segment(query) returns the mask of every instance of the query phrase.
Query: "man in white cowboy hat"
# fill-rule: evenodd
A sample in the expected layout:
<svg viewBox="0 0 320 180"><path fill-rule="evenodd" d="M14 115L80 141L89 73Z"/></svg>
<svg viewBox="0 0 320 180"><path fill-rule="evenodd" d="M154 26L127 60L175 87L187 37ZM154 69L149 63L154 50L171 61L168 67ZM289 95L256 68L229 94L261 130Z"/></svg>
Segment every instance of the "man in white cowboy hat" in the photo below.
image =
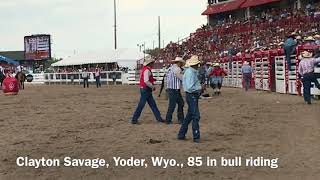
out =
<svg viewBox="0 0 320 180"><path fill-rule="evenodd" d="M147 57L144 62L143 67L140 73L140 84L139 82L140 89L140 93L141 95L140 100L136 109L133 115L131 122L133 124L137 124L142 111L147 101L155 117L158 122L164 122L164 121L161 117L160 111L159 110L153 97L153 96L152 92L155 91L155 80L151 71L153 67L155 61L151 57Z"/></svg>
<svg viewBox="0 0 320 180"><path fill-rule="evenodd" d="M221 68L219 63L214 63L213 65L214 67L212 71L209 76L211 80L210 85L213 89L214 91L214 95L219 95L221 94L221 90L223 81L223 78L227 73Z"/></svg>
<svg viewBox="0 0 320 180"><path fill-rule="evenodd" d="M182 68L184 66L185 62L181 57L176 57L176 59L172 61L172 66L168 69L167 78L167 91L169 96L169 100L168 109L166 116L166 123L171 125L172 121L172 116L176 106L177 103L178 105L177 115L179 124L184 120L184 114L183 109L184 105L184 101L181 94L180 89L182 85L183 76L181 67Z"/></svg>
<svg viewBox="0 0 320 180"><path fill-rule="evenodd" d="M245 91L249 91L247 90L249 89L251 85L252 75L253 72L252 67L251 67L249 62L245 61L241 69L242 74L245 88Z"/></svg>
<svg viewBox="0 0 320 180"><path fill-rule="evenodd" d="M183 77L183 87L186 94L186 101L188 105L188 112L182 124L178 134L178 139L183 141L188 130L188 125L192 122L193 141L197 143L199 142L200 138L200 131L199 124L200 118L199 105L198 107L199 98L203 90L203 88L200 83L198 76L198 69L201 63L198 57L199 56L193 56L187 61L186 66L188 67L185 71Z"/></svg>
<svg viewBox="0 0 320 180"><path fill-rule="evenodd" d="M305 51L301 53L302 59L299 65L298 69L299 77L302 78L303 88L303 93L304 99L307 104L311 104L311 83L314 82L316 87L319 89L320 89L320 87L319 83L317 79L320 78L320 74L315 74L314 71L315 66L320 63L320 58L315 59L315 58L311 57L314 55L311 52Z"/></svg>
<svg viewBox="0 0 320 180"><path fill-rule="evenodd" d="M309 46L315 46L316 45L315 40L312 36L309 36L303 40L305 41L304 44L304 45Z"/></svg>

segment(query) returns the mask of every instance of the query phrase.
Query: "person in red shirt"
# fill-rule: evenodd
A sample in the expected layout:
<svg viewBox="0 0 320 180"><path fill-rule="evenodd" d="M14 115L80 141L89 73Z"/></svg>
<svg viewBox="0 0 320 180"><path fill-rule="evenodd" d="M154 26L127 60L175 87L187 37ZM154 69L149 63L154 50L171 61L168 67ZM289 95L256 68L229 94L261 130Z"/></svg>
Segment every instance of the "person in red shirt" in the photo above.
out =
<svg viewBox="0 0 320 180"><path fill-rule="evenodd" d="M152 69L154 65L155 60L150 57L149 57L145 59L140 75L140 84L139 82L140 90L140 94L141 94L139 102L131 121L132 124L137 124L142 111L143 110L146 103L148 103L157 121L160 122L164 123L164 121L161 116L160 112L155 101L153 97L153 93L151 92L155 91L155 80L152 73Z"/></svg>
<svg viewBox="0 0 320 180"><path fill-rule="evenodd" d="M225 77L227 73L221 68L219 63L215 63L214 66L214 67L212 71L209 75L210 81L210 85L213 89L214 91L214 95L220 95L221 93L221 89L224 75Z"/></svg>

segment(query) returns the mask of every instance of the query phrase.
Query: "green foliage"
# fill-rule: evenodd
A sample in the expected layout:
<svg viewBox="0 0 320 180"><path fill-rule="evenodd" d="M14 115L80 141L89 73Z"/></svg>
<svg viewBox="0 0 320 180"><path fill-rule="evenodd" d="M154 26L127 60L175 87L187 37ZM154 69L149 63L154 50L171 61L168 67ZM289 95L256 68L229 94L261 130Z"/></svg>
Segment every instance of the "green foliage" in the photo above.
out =
<svg viewBox="0 0 320 180"><path fill-rule="evenodd" d="M154 48L156 49L149 49L145 50L145 53L152 56L153 57L157 57L159 55L160 51L160 49L158 48Z"/></svg>

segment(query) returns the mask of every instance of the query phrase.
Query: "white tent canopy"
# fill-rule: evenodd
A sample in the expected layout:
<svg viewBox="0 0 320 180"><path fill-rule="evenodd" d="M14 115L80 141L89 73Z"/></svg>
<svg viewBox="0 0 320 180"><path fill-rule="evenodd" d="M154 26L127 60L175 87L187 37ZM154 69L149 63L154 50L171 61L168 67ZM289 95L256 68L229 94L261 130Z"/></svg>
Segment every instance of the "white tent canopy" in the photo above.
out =
<svg viewBox="0 0 320 180"><path fill-rule="evenodd" d="M143 53L133 49L119 49L115 50L106 50L90 52L82 53L75 54L53 64L51 65L55 67L79 65L90 64L97 64L112 63L117 62L119 66L132 67L136 64L136 61L143 58Z"/></svg>

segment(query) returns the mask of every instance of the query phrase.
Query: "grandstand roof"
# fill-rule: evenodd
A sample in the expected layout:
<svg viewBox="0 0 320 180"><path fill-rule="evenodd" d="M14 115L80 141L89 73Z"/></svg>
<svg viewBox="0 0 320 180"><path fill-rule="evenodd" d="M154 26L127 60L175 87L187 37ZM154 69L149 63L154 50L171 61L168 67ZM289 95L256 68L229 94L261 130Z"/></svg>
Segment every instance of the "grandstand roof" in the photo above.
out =
<svg viewBox="0 0 320 180"><path fill-rule="evenodd" d="M203 15L207 15L216 14L224 12L231 11L238 9L250 7L256 6L269 3L280 1L281 0L233 0L229 1L226 1L208 6L206 10L201 14Z"/></svg>
<svg viewBox="0 0 320 180"><path fill-rule="evenodd" d="M112 63L117 62L120 66L124 66L128 67L131 64L135 64L137 60L143 58L143 53L139 52L138 50L124 49L119 49L115 50L108 50L89 52L76 54L76 55L65 58L64 59L53 64L51 65L54 66L71 66L75 65L94 64Z"/></svg>
<svg viewBox="0 0 320 180"><path fill-rule="evenodd" d="M246 0L241 6L241 8L253 7L256 6L269 3L280 1L281 0Z"/></svg>
<svg viewBox="0 0 320 180"><path fill-rule="evenodd" d="M205 10L202 14L202 15L206 15L215 14L223 12L235 10L240 8L240 6L247 0L233 0L231 1L227 1L215 4L208 6L207 10Z"/></svg>

